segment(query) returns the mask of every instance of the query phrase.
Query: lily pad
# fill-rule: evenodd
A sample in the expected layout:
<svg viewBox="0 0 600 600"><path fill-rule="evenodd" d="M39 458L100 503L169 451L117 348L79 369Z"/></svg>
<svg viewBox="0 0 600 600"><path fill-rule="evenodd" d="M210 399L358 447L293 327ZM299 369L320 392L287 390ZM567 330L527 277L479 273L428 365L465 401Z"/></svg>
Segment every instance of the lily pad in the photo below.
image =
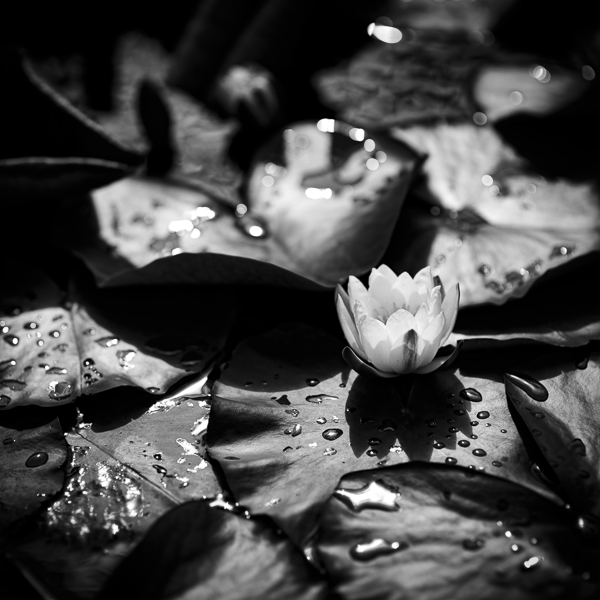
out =
<svg viewBox="0 0 600 600"><path fill-rule="evenodd" d="M70 402L82 394L92 394L118 386L131 385L141 387L152 394L163 394L172 384L189 374L204 369L223 346L233 313L233 297L231 293L217 290L200 298L192 289L165 289L149 291L137 289L101 292L83 284L69 294L64 294L44 273L29 266L12 262L4 271L6 279L4 313L2 320L2 369L0 382L4 409L26 404L53 406ZM207 321L189 317L196 314L199 309L218 316Z"/></svg>
<svg viewBox="0 0 600 600"><path fill-rule="evenodd" d="M600 377L600 355L596 354L589 356L582 354L575 365L575 360L567 362L559 356L545 360L543 364L530 363L521 373L505 375L507 397L521 417L531 436L531 442L537 446L545 459L546 470L559 487L560 492L579 514L594 514L600 518L599 490L600 486L598 422L600 418L592 390L596 389L597 382ZM540 389L547 394L547 399L540 403L545 394L540 395ZM539 388L538 376L544 386Z"/></svg>
<svg viewBox="0 0 600 600"><path fill-rule="evenodd" d="M210 456L219 461L235 498L255 513L268 513L298 543L302 543L314 528L322 504L332 492L336 478L359 469L380 467L416 460L459 464L495 473L555 497L530 471L531 463L508 411L500 372L495 378L467 376L453 368L427 375L390 380L368 379L350 371L341 358L342 343L324 332L304 326L291 325L243 342L235 351L229 364L213 387L213 405L207 440Z"/></svg>
<svg viewBox="0 0 600 600"><path fill-rule="evenodd" d="M13 522L22 517L34 513L51 497L61 490L64 479L63 466L67 458L67 447L59 421L55 419L46 424L32 429L16 429L0 426L0 476L2 483L0 494L0 528L4 529Z"/></svg>
<svg viewBox="0 0 600 600"><path fill-rule="evenodd" d="M326 504L319 529L318 552L334 583L336 591L345 599L369 599L429 597L434 598L499 599L508 597L517 599L574 597L591 599L599 593L600 587L595 568L599 550L597 540L589 540L576 528L570 513L554 503L515 483L463 468L419 463L413 463L382 469L353 473L342 478L336 492ZM378 492L377 499L368 504L364 498Z"/></svg>
<svg viewBox="0 0 600 600"><path fill-rule="evenodd" d="M4 64L3 80L7 90L0 102L0 111L3 121L3 134L0 146L0 188L4 203L14 204L57 198L66 194L77 194L105 185L132 172L143 160L141 156L130 151L103 132L100 127L73 107L36 76L25 62L15 54L8 57Z"/></svg>
<svg viewBox="0 0 600 600"><path fill-rule="evenodd" d="M152 528L133 552L124 560L98 596L98 600L125 594L132 596L140 595L147 599L171 598L220 598L225 600L293 598L308 600L329 598L327 583L305 560L302 554L283 537L277 535L272 527L211 506L208 502L189 502L169 512Z"/></svg>
<svg viewBox="0 0 600 600"><path fill-rule="evenodd" d="M550 180L534 172L491 127L464 124L412 128L395 131L400 138L428 156L423 165L427 180L418 192L420 199L404 214L392 243L383 261L397 271L406 270L412 272L429 263L445 282L461 281L461 307L484 303L502 304L511 297L522 297L543 274L600 248L600 204L595 183L591 181L575 182L565 179Z"/></svg>
<svg viewBox="0 0 600 600"><path fill-rule="evenodd" d="M287 152L272 152L281 145L281 135L258 153L248 184L249 210L245 204L237 211L224 203L218 203L196 189L173 182L160 182L136 178L123 180L93 193L93 208L69 205L57 218L61 223L68 222L80 229L86 221L91 231L81 243L72 242L72 246L102 282L123 270L124 264L139 268L150 264L158 258L204 253L221 254L249 258L277 265L324 285L333 286L348 275L361 273L376 265L385 251L418 160L417 155L403 144L359 130L354 135L365 143L348 138L351 147L339 149L330 139L334 134L321 131L313 123L293 125L297 139L306 140L306 148L294 147ZM278 169L276 176L268 175L266 170ZM166 260L160 270L168 270L170 261ZM112 255L102 249L112 247ZM310 198L306 193L322 195ZM354 129L341 123L349 132ZM174 272L182 273L177 265Z"/></svg>

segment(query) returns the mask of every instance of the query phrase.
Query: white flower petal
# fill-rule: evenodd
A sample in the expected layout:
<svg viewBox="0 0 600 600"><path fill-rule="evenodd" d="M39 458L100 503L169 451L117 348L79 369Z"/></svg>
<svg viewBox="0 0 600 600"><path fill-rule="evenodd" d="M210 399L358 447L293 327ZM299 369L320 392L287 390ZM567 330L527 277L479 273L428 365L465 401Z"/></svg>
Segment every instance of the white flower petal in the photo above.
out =
<svg viewBox="0 0 600 600"><path fill-rule="evenodd" d="M433 360L436 354L439 349L439 345L434 340L434 342L423 340L424 346L420 349L417 362L417 368L425 367L428 364Z"/></svg>
<svg viewBox="0 0 600 600"><path fill-rule="evenodd" d="M415 315L415 328L418 334L422 335L431 320L429 316L429 309L427 304L423 303L420 307Z"/></svg>
<svg viewBox="0 0 600 600"><path fill-rule="evenodd" d="M427 289L427 292L430 293L434 286L433 276L431 271L431 267L427 266L422 269L417 273L413 279L417 289L424 285Z"/></svg>
<svg viewBox="0 0 600 600"><path fill-rule="evenodd" d="M445 316L445 325L441 333L440 340L440 345L443 345L448 338L454 327L457 317L460 295L459 285L458 283L450 289L443 301L442 310Z"/></svg>
<svg viewBox="0 0 600 600"><path fill-rule="evenodd" d="M342 297L338 294L336 301L336 307L341 327L344 334L350 346L361 358L366 359L366 355L361 346L359 340L359 336L352 317L348 311Z"/></svg>
<svg viewBox="0 0 600 600"><path fill-rule="evenodd" d="M431 291L429 300L428 304L429 308L429 314L432 319L434 317L442 311L442 307L443 297L441 289L439 286L435 286Z"/></svg>
<svg viewBox="0 0 600 600"><path fill-rule="evenodd" d="M400 309L392 314L387 321L386 326L388 333L393 344L400 338L404 338L404 337L408 331L417 328L415 317L409 312L403 309Z"/></svg>
<svg viewBox="0 0 600 600"><path fill-rule="evenodd" d="M394 310L393 301L391 292L392 284L387 278L376 270L373 269L369 278L369 292L372 298L378 301L381 306L384 307L387 313L386 317L395 311Z"/></svg>
<svg viewBox="0 0 600 600"><path fill-rule="evenodd" d="M444 328L445 320L444 313L442 312L437 315L429 324L423 333L422 336L424 340L430 343L437 344L436 352L440 345L441 334Z"/></svg>
<svg viewBox="0 0 600 600"><path fill-rule="evenodd" d="M399 374L405 374L413 372L417 367L418 356L417 355L418 335L415 330L410 330L393 345L390 355L390 366L391 370Z"/></svg>
<svg viewBox="0 0 600 600"><path fill-rule="evenodd" d="M416 303L418 296L416 287L411 277L405 272L401 273L392 287L392 298L396 309L406 309L414 313L414 311L409 308Z"/></svg>
<svg viewBox="0 0 600 600"><path fill-rule="evenodd" d="M336 287L336 304L338 298L341 298L349 314L352 315L352 305L349 297L347 293L342 286L338 284Z"/></svg>
<svg viewBox="0 0 600 600"><path fill-rule="evenodd" d="M356 301L360 301L366 309L370 307L369 301L370 297L369 293L363 284L354 276L350 276L348 282L348 291L350 302L351 307L355 306Z"/></svg>
<svg viewBox="0 0 600 600"><path fill-rule="evenodd" d="M374 366L383 371L390 371L390 357L391 343L389 339L385 325L379 321L369 316L363 316L357 323L362 346L369 360Z"/></svg>
<svg viewBox="0 0 600 600"><path fill-rule="evenodd" d="M377 269L377 271L388 279L391 285L393 285L397 279L397 275L395 273L391 268L384 264L381 264Z"/></svg>

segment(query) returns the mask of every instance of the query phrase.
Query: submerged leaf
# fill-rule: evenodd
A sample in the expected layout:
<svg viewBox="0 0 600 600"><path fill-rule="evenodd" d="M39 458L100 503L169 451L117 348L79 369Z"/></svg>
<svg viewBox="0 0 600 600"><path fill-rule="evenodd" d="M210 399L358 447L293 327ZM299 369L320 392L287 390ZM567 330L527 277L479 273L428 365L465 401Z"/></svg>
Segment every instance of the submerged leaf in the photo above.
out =
<svg viewBox="0 0 600 600"><path fill-rule="evenodd" d="M412 463L383 469L353 473L342 478L335 493L327 503L322 515L317 546L319 555L333 580L337 592L345 599L430 598L500 599L508 597L525 600L530 598L597 597L600 586L594 566L598 559L598 544L581 535L568 512L545 498L514 483L462 468L420 463ZM345 499L374 493L395 498L392 507L376 501L357 510Z"/></svg>

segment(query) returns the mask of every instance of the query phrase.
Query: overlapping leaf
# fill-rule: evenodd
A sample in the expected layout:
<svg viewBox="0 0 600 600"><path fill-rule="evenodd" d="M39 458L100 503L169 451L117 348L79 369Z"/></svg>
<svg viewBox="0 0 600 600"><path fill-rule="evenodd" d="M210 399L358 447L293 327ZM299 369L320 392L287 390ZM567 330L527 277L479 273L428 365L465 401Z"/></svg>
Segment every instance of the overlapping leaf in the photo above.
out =
<svg viewBox="0 0 600 600"><path fill-rule="evenodd" d="M214 388L212 416L208 434L209 454L219 462L235 497L254 512L270 514L295 541L301 542L314 527L320 507L332 491L336 478L358 469L379 467L414 460L456 463L494 473L551 494L530 472L530 462L508 411L500 373L491 377L468 376L454 369L416 378L411 386L403 383L407 378L395 380L368 380L351 372L341 359L342 343L327 334L307 327L290 326L241 343Z"/></svg>
<svg viewBox="0 0 600 600"><path fill-rule="evenodd" d="M231 292L215 290L210 296L190 289L125 290L100 292L85 285L67 295L43 273L32 267L12 262L4 268L7 284L5 288L2 323L3 337L0 341L2 401L3 408L26 404L55 405L72 401L81 394L91 394L122 385L133 385L141 387L153 394L163 393L175 382L192 372L205 368L223 346L233 315L233 297ZM211 318L189 318L203 311ZM176 304L177 310L168 309Z"/></svg>
<svg viewBox="0 0 600 600"><path fill-rule="evenodd" d="M140 595L147 599L176 598L268 599L284 598L317 599L330 597L326 583L306 561L301 553L283 537L277 536L273 529L258 522L212 507L207 502L189 502L172 511L158 522L134 551L120 566L105 587L98 599L111 598L117 594ZM148 571L149 563L154 566Z"/></svg>
<svg viewBox="0 0 600 600"><path fill-rule="evenodd" d="M358 472L343 477L338 488L347 491L335 494L326 504L320 524L318 547L319 553L335 584L336 591L345 599L432 598L499 599L509 597L519 599L538 598L595 598L600 588L595 567L600 549L597 539L588 539L578 530L570 513L554 503L530 490L508 481L462 468L420 463L412 463L383 469ZM367 496L370 484L387 501L349 502L360 489Z"/></svg>
<svg viewBox="0 0 600 600"><path fill-rule="evenodd" d="M48 423L31 429L14 429L0 425L0 478L2 482L0 493L0 528L3 530L13 522L22 517L34 513L49 498L59 492L63 484L64 476L63 466L67 458L67 447L58 418Z"/></svg>

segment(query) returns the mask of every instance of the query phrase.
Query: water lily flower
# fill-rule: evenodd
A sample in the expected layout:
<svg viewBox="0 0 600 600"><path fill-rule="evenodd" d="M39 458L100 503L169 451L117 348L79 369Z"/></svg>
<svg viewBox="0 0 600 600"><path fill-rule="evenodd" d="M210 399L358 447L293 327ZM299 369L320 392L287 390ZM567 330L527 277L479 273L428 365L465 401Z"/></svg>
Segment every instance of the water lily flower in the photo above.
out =
<svg viewBox="0 0 600 600"><path fill-rule="evenodd" d="M404 272L397 276L387 265L381 265L370 273L368 290L357 278L350 276L348 284L348 294L339 284L337 288L336 307L343 332L350 346L344 350L344 358L357 372L386 377L394 377L410 373L425 374L437 369L455 355L436 357L438 350L443 346L453 329L456 319L459 301L459 284L454 285L446 295L438 278L434 278L430 267L425 267L413 277Z"/></svg>

